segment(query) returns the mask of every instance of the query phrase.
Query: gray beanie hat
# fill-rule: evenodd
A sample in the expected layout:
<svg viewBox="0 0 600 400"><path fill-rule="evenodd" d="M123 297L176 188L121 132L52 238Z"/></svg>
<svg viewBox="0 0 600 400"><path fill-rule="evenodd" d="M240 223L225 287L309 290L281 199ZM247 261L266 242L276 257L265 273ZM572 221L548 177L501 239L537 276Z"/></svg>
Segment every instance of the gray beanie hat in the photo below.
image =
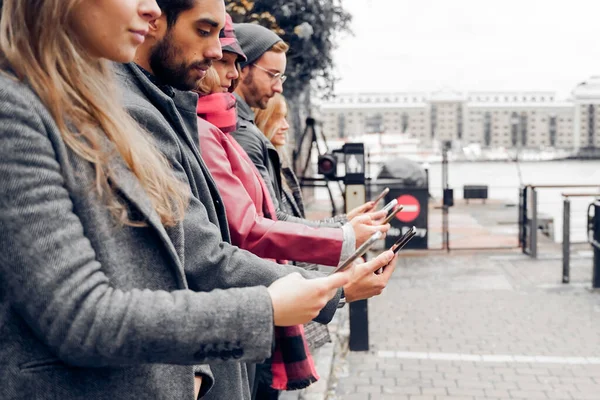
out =
<svg viewBox="0 0 600 400"><path fill-rule="evenodd" d="M274 45L282 40L277 34L266 28L258 24L244 23L233 24L234 26L237 38L247 59L247 60L241 63L241 69L255 62Z"/></svg>

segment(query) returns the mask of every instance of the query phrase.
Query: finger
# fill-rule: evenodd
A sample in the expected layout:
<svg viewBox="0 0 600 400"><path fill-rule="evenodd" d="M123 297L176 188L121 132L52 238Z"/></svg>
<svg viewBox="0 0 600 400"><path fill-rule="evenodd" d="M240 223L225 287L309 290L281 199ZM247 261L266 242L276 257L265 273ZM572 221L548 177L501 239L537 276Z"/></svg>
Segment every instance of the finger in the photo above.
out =
<svg viewBox="0 0 600 400"><path fill-rule="evenodd" d="M283 279L293 281L300 281L305 279L302 275L297 272L294 272L290 273L279 279Z"/></svg>
<svg viewBox="0 0 600 400"><path fill-rule="evenodd" d="M363 257L358 257L353 263L353 265L357 265L365 263L365 261Z"/></svg>
<svg viewBox="0 0 600 400"><path fill-rule="evenodd" d="M394 257L394 253L389 250L382 253L372 260L368 262L361 265L360 267L367 270L369 273L373 273L379 269L389 264Z"/></svg>
<svg viewBox="0 0 600 400"><path fill-rule="evenodd" d="M358 224L367 225L371 225L372 223L372 218L368 214L366 215L361 215L354 217L354 219L352 221L353 223Z"/></svg>
<svg viewBox="0 0 600 400"><path fill-rule="evenodd" d="M317 278L318 280L322 280L326 291L337 289L342 287L347 284L350 280L351 274L351 269L346 270L346 271L333 274L323 278Z"/></svg>
<svg viewBox="0 0 600 400"><path fill-rule="evenodd" d="M374 203L372 201L368 201L370 202L367 202L361 206L360 206L356 209L358 213L363 213L373 208L374 207Z"/></svg>
<svg viewBox="0 0 600 400"><path fill-rule="evenodd" d="M375 225L372 227L374 232L376 231L380 231L383 233L388 232L391 226L390 224L385 224L383 225Z"/></svg>
<svg viewBox="0 0 600 400"><path fill-rule="evenodd" d="M393 258L383 270L383 274L382 275L383 277L386 281L390 279L394 271L395 271L397 262L398 254L396 254Z"/></svg>
<svg viewBox="0 0 600 400"><path fill-rule="evenodd" d="M384 210L380 210L378 211L372 212L368 214L371 218L372 220L376 220L383 219L387 216L387 214Z"/></svg>

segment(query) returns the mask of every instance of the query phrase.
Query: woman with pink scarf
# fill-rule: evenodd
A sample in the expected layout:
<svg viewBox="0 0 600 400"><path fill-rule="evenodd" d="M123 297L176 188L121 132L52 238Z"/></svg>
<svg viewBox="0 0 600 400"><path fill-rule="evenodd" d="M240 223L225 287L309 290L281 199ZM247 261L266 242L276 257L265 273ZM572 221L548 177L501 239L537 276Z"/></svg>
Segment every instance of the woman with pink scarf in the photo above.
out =
<svg viewBox="0 0 600 400"><path fill-rule="evenodd" d="M236 129L237 116L234 97L232 93L239 75L238 61L246 58L236 39L231 18L227 14L227 23L220 37L224 58L215 62L199 88L200 96L197 107L200 149L204 159L219 189L225 205L233 244L265 258L275 259L282 263L290 260L334 266L339 263L342 244L342 236L340 227L314 228L291 222L277 221L275 208L260 174L245 152L230 134ZM310 325L310 337L306 337L304 326L277 329L276 347L271 358L258 368L258 379L254 388L257 398L277 398L280 390L291 390L304 388L317 380L318 376L309 349L309 343L316 347L328 340L327 327L314 323ZM356 279L344 288L346 299L352 301L373 296L380 293L365 290L365 277L377 269L375 265L381 263L376 260L356 266ZM353 218L372 206L368 203L363 207L352 212L348 217ZM389 226L373 226L374 230L388 231Z"/></svg>

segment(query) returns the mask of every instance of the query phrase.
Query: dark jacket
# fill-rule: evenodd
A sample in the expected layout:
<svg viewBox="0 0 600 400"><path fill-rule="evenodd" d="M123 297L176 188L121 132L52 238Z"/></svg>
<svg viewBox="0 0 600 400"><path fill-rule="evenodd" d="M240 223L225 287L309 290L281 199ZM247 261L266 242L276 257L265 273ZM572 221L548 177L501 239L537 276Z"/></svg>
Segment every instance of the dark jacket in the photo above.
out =
<svg viewBox="0 0 600 400"><path fill-rule="evenodd" d="M271 354L273 327L271 299L266 288L259 286L206 293L197 293L221 285L223 272L207 273L207 262L198 262L200 258L225 261L237 258L252 265L249 255L229 249L226 257L204 247L207 237L179 225L165 230L139 182L117 155L111 159L111 181L131 214L148 223L146 227L119 226L94 190L95 170L89 163L76 155L66 146L52 117L34 92L26 85L0 73L0 260L0 398L4 400L37 399L88 400L178 399L193 400L193 371L204 374L204 391L212 385L211 369L194 365L222 360L257 361ZM187 247L188 237L192 246L201 246L194 261ZM107 140L100 144L109 148L113 144Z"/></svg>
<svg viewBox="0 0 600 400"><path fill-rule="evenodd" d="M277 151L271 143L258 128L255 124L255 114L247 103L236 94L238 118L238 128L232 135L240 145L246 152L260 173L266 183L275 206L277 210L281 201L282 190L281 177L281 164Z"/></svg>
<svg viewBox="0 0 600 400"><path fill-rule="evenodd" d="M151 134L181 180L190 185L192 197L184 222L185 237L176 237L172 240L185 244L185 268L192 289L202 291L235 287L267 286L277 279L290 273L296 271L309 278L321 276L301 269L272 263L231 245L225 209L217 187L200 154L196 110L197 96L190 92L183 92L168 88L161 90L134 64L116 66L117 73L123 92L123 104L133 117ZM214 388L206 397L213 399L250 399L246 365L229 362L211 364L216 383ZM336 310L340 295L330 301L318 320L326 323L330 321ZM264 330L259 336L273 334ZM217 360L221 355L212 354Z"/></svg>

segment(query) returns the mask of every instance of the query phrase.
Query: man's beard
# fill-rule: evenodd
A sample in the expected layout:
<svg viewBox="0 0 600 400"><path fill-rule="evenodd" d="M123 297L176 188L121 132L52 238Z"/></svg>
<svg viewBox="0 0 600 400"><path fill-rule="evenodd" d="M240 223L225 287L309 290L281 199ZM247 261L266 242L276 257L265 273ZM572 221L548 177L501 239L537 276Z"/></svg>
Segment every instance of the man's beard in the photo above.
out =
<svg viewBox="0 0 600 400"><path fill-rule="evenodd" d="M257 86L253 83L254 75L253 70L250 70L249 74L244 78L242 82L247 88L246 102L252 107L264 110L267 108L268 102L270 99L265 100L265 98L260 96Z"/></svg>
<svg viewBox="0 0 600 400"><path fill-rule="evenodd" d="M165 37L152 48L150 55L150 66L155 77L162 83L183 91L188 91L198 89L199 80L191 76L190 72L197 68L204 67L209 68L213 62L209 60L188 65L185 61L177 62L178 57L182 52L173 41L170 32Z"/></svg>

